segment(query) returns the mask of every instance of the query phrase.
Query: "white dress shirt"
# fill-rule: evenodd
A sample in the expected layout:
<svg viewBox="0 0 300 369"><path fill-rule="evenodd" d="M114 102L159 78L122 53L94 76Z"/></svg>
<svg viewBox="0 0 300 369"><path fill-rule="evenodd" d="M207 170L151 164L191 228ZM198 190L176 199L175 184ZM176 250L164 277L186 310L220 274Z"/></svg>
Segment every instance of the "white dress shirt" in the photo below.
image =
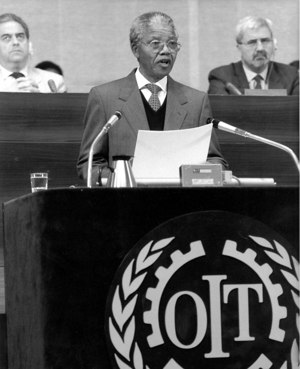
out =
<svg viewBox="0 0 300 369"><path fill-rule="evenodd" d="M249 85L250 89L255 89L256 85L256 81L254 79L256 76L258 74L262 77L261 83L262 89L268 89L268 81L266 80L268 69L269 68L265 68L265 70L261 72L262 73L256 73L252 71L243 64L243 66Z"/></svg>
<svg viewBox="0 0 300 369"><path fill-rule="evenodd" d="M17 82L15 78L10 75L13 73L13 72L6 69L1 65L0 66L0 70L1 80L0 91L18 92L19 91L17 87ZM24 74L24 76L28 76L28 72L27 68L23 68L25 69L19 70L21 71L19 72Z"/></svg>
<svg viewBox="0 0 300 369"><path fill-rule="evenodd" d="M135 74L135 75L137 82L139 90L140 89L147 101L149 101L150 98L152 93L151 92L147 87L144 86L147 84L151 84L151 82L146 79L141 73L138 68ZM166 97L167 93L167 76L166 76L157 82L155 84L159 86L161 89L158 93L158 97L160 101L161 105L162 105Z"/></svg>
<svg viewBox="0 0 300 369"><path fill-rule="evenodd" d="M56 73L36 68L32 68L29 66L27 66L19 72L29 79L38 86L39 92L44 93L51 93L51 90L48 84L49 80L53 80L57 89L57 93L66 92L66 88L63 76ZM0 65L0 92L20 92L18 87L18 83L16 79L9 75L13 73Z"/></svg>

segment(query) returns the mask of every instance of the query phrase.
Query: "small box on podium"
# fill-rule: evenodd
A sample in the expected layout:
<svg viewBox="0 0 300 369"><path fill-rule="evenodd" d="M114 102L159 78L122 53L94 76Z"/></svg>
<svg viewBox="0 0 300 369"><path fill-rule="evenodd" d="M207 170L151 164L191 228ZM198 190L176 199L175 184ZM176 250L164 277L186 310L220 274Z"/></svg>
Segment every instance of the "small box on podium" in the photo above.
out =
<svg viewBox="0 0 300 369"><path fill-rule="evenodd" d="M222 186L223 182L222 175L222 168L221 164L201 164L199 165L182 165L180 168L180 178L182 187L213 186Z"/></svg>

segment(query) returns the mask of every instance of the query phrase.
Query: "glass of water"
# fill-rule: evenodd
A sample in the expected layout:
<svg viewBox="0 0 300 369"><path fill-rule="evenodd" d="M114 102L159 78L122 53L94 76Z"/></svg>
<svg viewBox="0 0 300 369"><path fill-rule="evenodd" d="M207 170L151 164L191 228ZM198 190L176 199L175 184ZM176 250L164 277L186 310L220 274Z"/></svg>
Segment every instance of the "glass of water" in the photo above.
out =
<svg viewBox="0 0 300 369"><path fill-rule="evenodd" d="M48 188L48 173L32 173L30 174L31 184L31 190L33 193L36 192L49 189Z"/></svg>

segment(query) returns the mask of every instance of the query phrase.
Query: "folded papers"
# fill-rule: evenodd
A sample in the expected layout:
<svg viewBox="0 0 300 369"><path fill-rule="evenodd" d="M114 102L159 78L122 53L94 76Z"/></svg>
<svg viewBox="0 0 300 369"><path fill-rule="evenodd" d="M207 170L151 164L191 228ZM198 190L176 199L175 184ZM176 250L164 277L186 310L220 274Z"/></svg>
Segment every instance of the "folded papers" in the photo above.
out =
<svg viewBox="0 0 300 369"><path fill-rule="evenodd" d="M206 163L211 136L212 128L212 123L207 125L195 128L181 130L159 131L153 131L139 130L135 150L132 169L136 179L179 179L179 169L181 165L192 164L201 164Z"/></svg>

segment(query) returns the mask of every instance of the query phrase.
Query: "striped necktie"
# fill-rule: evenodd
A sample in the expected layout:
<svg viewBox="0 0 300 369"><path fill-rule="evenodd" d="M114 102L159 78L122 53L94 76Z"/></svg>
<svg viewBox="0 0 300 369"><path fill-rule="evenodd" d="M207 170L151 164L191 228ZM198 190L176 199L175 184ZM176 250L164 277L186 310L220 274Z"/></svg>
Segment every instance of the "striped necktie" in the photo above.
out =
<svg viewBox="0 0 300 369"><path fill-rule="evenodd" d="M258 74L259 75L257 75L252 79L256 81L255 88L256 89L262 89L262 85L261 83L263 79L263 77Z"/></svg>

